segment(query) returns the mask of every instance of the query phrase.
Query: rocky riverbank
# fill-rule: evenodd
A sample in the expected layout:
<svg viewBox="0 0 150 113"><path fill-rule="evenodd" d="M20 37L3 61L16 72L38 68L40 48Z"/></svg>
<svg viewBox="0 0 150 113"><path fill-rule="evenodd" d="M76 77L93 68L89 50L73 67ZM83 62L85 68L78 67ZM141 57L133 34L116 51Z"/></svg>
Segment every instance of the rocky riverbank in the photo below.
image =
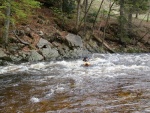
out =
<svg viewBox="0 0 150 113"><path fill-rule="evenodd" d="M52 60L57 60L74 58L78 58L83 56L89 53L89 51L84 48L83 43L83 42L80 36L71 33L67 33L64 37L60 34L53 34L56 36L53 40L53 41L42 38L44 35L45 34L41 31L40 33L42 34L37 34L34 32L30 32L28 31L28 35L27 37L27 32L25 32L26 35L21 38L19 43L11 43L7 50L2 48L0 48L0 56L1 62L5 60L10 61L16 62L25 61L33 61ZM31 28L26 28L29 30Z"/></svg>
<svg viewBox="0 0 150 113"><path fill-rule="evenodd" d="M106 35L104 43L102 40L103 32L103 30L99 30L94 30L92 34L87 30L86 36L81 29L77 36L77 34L73 33L73 29L75 24L72 20L66 24L65 23L65 28L61 29L61 21L50 13L48 9L44 9L44 8L39 10L26 21L21 22L17 24L15 29L11 29L10 31L9 42L8 46L4 48L1 43L0 48L0 65L4 65L5 60L6 61L15 62L31 62L49 60L56 60L69 59L80 58L84 56L86 56L91 53L102 53L113 52L111 53L118 52L150 52L149 48L150 50L149 43L150 45L149 35L145 35L146 39L147 40L143 40L144 38L139 42L135 45L131 43L128 43L125 48L123 44L118 43L118 39L116 36L118 27L116 23L110 21L108 30L105 35ZM101 29L105 28L105 22L101 22ZM144 35L144 31L140 34Z"/></svg>

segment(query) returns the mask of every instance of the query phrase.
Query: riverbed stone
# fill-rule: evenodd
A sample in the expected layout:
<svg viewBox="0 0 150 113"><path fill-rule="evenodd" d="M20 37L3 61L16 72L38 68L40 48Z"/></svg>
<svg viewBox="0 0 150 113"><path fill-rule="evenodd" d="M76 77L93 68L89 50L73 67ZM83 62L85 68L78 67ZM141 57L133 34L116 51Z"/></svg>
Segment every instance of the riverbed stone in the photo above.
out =
<svg viewBox="0 0 150 113"><path fill-rule="evenodd" d="M29 59L27 60L32 61L40 61L44 59L42 55L41 55L35 50L33 50L30 52Z"/></svg>

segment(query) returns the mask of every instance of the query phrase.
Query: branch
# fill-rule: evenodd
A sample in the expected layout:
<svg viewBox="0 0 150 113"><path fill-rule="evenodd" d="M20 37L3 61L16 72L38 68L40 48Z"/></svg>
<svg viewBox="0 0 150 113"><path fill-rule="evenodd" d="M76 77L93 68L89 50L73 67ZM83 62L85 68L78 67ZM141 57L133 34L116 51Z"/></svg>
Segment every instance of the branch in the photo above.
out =
<svg viewBox="0 0 150 113"><path fill-rule="evenodd" d="M22 43L26 45L30 45L30 43L26 42L19 38L15 31L13 31L14 34L17 39Z"/></svg>

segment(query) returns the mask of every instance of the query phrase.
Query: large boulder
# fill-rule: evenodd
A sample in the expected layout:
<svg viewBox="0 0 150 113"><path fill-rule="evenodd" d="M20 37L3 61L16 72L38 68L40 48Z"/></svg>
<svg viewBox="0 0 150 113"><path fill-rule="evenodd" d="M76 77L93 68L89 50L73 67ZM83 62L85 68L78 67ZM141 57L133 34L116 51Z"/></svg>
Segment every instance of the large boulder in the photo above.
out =
<svg viewBox="0 0 150 113"><path fill-rule="evenodd" d="M30 52L29 59L27 60L32 61L40 61L44 59L42 55L41 55L35 50L33 50Z"/></svg>
<svg viewBox="0 0 150 113"><path fill-rule="evenodd" d="M37 44L38 48L40 49L50 45L50 44L51 43L46 40L42 38L40 38L39 42Z"/></svg>
<svg viewBox="0 0 150 113"><path fill-rule="evenodd" d="M4 52L2 48L0 48L0 58L7 57L7 56Z"/></svg>
<svg viewBox="0 0 150 113"><path fill-rule="evenodd" d="M70 55L74 58L82 57L83 50L79 48L77 48L73 50L72 51Z"/></svg>
<svg viewBox="0 0 150 113"><path fill-rule="evenodd" d="M82 49L83 45L82 40L80 36L69 33L67 33L69 34L65 36L65 37L69 44L69 46L76 47L81 47Z"/></svg>
<svg viewBox="0 0 150 113"><path fill-rule="evenodd" d="M41 51L43 56L47 59L52 59L55 60L58 56L59 58L59 54L57 50L58 49L52 48L54 49L48 48L44 48L39 51Z"/></svg>
<svg viewBox="0 0 150 113"><path fill-rule="evenodd" d="M8 61L12 61L9 55L6 54L2 48L0 48L0 60L3 61L1 60ZM1 64L0 63L0 65L1 65Z"/></svg>

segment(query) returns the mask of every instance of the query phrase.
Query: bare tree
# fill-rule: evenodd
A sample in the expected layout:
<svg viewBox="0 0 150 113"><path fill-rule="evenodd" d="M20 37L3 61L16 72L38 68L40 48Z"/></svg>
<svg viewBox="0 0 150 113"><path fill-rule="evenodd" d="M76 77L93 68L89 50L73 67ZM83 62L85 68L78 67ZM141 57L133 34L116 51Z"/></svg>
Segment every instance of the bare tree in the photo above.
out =
<svg viewBox="0 0 150 113"><path fill-rule="evenodd" d="M80 22L78 26L78 28L82 25L83 19L84 21L86 17L87 19L87 15L94 1L95 0L91 0L89 5L87 4L88 7L86 9L86 13L84 8L84 15ZM85 0L84 1L83 3L85 4Z"/></svg>
<svg viewBox="0 0 150 113"><path fill-rule="evenodd" d="M76 26L77 31L78 30L80 18L81 8L81 0L77 0L77 13Z"/></svg>
<svg viewBox="0 0 150 113"><path fill-rule="evenodd" d="M119 2L120 8L120 16L119 20L120 30L120 34L119 38L120 42L122 42L122 38L123 40L125 34L124 23L124 17L125 19L124 14L124 0L120 0Z"/></svg>
<svg viewBox="0 0 150 113"><path fill-rule="evenodd" d="M108 21L110 17L110 14L112 10L113 4L114 6L115 1L110 5L109 10L107 17L106 22L104 29L102 42L102 46L103 48L103 44L105 39L106 34L106 30L108 26Z"/></svg>
<svg viewBox="0 0 150 113"><path fill-rule="evenodd" d="M87 16L88 4L88 0L85 0L85 11L84 24L84 34L86 34L86 26Z"/></svg>
<svg viewBox="0 0 150 113"><path fill-rule="evenodd" d="M10 0L7 0L6 11L6 17L4 26L4 30L3 39L6 45L7 44L8 44L9 28L10 24L10 19L11 7Z"/></svg>
<svg viewBox="0 0 150 113"><path fill-rule="evenodd" d="M95 27L96 21L98 17L98 15L100 12L102 5L104 1L105 0L102 0L100 4L99 8L95 17L93 25L93 29Z"/></svg>
<svg viewBox="0 0 150 113"><path fill-rule="evenodd" d="M150 8L147 15L147 23L149 21L150 17Z"/></svg>

